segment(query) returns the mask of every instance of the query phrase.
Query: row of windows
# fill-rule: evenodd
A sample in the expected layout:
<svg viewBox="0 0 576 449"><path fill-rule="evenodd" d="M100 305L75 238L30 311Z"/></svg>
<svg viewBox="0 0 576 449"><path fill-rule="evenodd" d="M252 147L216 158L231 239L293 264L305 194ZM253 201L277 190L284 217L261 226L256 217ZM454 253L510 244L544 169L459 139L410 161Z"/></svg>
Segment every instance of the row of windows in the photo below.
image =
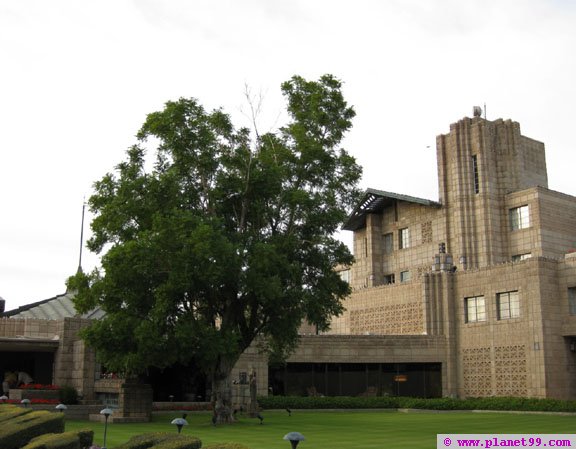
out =
<svg viewBox="0 0 576 449"><path fill-rule="evenodd" d="M383 280L383 284L385 285L390 284L394 284L395 282L395 275L393 272L392 274L388 274L384 275ZM411 280L411 272L409 271L401 271L400 274L400 282L406 282Z"/></svg>
<svg viewBox="0 0 576 449"><path fill-rule="evenodd" d="M530 227L529 208L528 204L520 207L513 208L509 210L509 221L511 230L516 230ZM410 228L403 228L398 230L398 245L399 249L405 249L411 246ZM383 248L385 254L391 254L394 250L393 233L387 233L383 235ZM521 259L514 260L512 261L523 260Z"/></svg>
<svg viewBox="0 0 576 449"><path fill-rule="evenodd" d="M497 320L503 320L520 317L520 304L518 291L512 291L510 292L499 293L496 295L497 309ZM465 298L465 322L468 323L486 321L486 302L484 296L477 296Z"/></svg>
<svg viewBox="0 0 576 449"><path fill-rule="evenodd" d="M351 270L343 270L338 272L340 278L344 281L350 284L352 279ZM383 284L395 284L395 274L393 273L391 274L387 274L383 276ZM406 282L411 280L411 271L400 271L400 282Z"/></svg>
<svg viewBox="0 0 576 449"><path fill-rule="evenodd" d="M398 231L398 241L399 249L404 249L410 247L410 232L409 228L403 228ZM383 245L384 253L388 254L394 252L393 239L393 233L387 233L383 235Z"/></svg>

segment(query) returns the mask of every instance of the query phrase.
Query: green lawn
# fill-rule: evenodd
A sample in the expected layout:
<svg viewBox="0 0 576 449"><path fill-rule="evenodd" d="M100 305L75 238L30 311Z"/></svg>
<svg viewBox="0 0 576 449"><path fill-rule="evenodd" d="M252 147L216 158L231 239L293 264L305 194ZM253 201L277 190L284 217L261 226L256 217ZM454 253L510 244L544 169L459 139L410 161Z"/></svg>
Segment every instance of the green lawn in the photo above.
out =
<svg viewBox="0 0 576 449"><path fill-rule="evenodd" d="M574 433L576 416L534 414L482 413L451 412L447 413L417 412L406 413L391 411L305 411L295 410L290 418L287 412L275 411L263 411L264 422L261 426L258 419L251 419L245 416L238 416L238 422L228 426L211 426L209 413L190 413L187 418L190 425L182 430L183 433L199 437L205 445L212 442L234 441L243 443L253 449L290 449L290 443L281 439L289 431L298 431L305 435L306 440L299 445L299 449L338 449L343 448L374 449L435 448L437 433L485 433L490 434L533 433ZM148 432L163 431L176 432L176 427L170 424L172 418L181 417L181 413L154 414L153 422L138 424L108 424L107 448L111 449L127 440L133 435ZM102 445L104 425L87 421L67 421L66 430L82 428L93 428L95 433L94 444Z"/></svg>

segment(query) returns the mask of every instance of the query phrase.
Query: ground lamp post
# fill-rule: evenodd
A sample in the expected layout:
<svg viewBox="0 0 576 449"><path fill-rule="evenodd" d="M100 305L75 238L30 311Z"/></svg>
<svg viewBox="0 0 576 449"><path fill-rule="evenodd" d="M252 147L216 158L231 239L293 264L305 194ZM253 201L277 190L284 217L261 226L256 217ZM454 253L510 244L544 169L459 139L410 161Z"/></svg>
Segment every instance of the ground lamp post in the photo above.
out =
<svg viewBox="0 0 576 449"><path fill-rule="evenodd" d="M290 441L292 449L296 449L299 442L305 440L305 438L301 433L297 432L290 432L284 436L283 439L286 440Z"/></svg>
<svg viewBox="0 0 576 449"><path fill-rule="evenodd" d="M103 447L100 449L106 449L106 445L107 427L108 419L113 412L113 410L109 408L105 408L100 411L100 414L104 416L105 418L104 438L103 439Z"/></svg>
<svg viewBox="0 0 576 449"><path fill-rule="evenodd" d="M31 402L30 399L29 399L25 398L27 399L22 399L21 402L25 408L27 408Z"/></svg>
<svg viewBox="0 0 576 449"><path fill-rule="evenodd" d="M187 426L188 424L188 422L183 418L177 418L173 420L172 420L171 424L176 425L178 430L178 433L180 433L183 426Z"/></svg>
<svg viewBox="0 0 576 449"><path fill-rule="evenodd" d="M5 395L1 395L3 396L0 396L0 401L2 401L2 403L6 403L8 399L9 398Z"/></svg>
<svg viewBox="0 0 576 449"><path fill-rule="evenodd" d="M64 412L67 408L68 407L64 404L61 403L59 404L54 408L57 410L63 413L64 413Z"/></svg>

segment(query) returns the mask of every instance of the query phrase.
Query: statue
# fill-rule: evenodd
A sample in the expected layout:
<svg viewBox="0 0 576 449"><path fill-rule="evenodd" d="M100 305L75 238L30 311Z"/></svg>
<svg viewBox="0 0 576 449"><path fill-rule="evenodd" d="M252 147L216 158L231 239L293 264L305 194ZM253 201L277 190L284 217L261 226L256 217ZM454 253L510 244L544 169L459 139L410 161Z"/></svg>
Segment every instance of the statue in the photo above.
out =
<svg viewBox="0 0 576 449"><path fill-rule="evenodd" d="M257 382L256 371L252 368L249 375L249 384L250 398L248 406L249 417L257 417L259 412L258 408L259 409L257 401Z"/></svg>

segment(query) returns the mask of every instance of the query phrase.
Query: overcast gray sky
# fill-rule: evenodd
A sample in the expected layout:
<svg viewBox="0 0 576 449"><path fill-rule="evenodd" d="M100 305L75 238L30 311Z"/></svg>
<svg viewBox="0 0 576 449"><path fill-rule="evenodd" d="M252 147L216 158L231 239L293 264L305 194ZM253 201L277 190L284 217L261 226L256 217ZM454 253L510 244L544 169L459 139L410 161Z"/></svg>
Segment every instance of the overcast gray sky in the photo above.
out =
<svg viewBox="0 0 576 449"><path fill-rule="evenodd" d="M11 309L65 292L65 278L77 271L82 203L92 192L92 184L122 160L146 114L161 109L165 101L196 96L207 108L223 107L239 125L247 125L244 86L264 94L264 111L258 122L262 130L284 123L283 106L279 85L296 73L312 80L327 72L343 80L345 96L358 113L344 145L364 167L363 186L437 200L435 136L449 131L449 124L472 114L473 105L487 105L487 119L510 118L520 123L523 134L546 143L549 187L576 196L574 179L576 111L576 2L568 0L239 0L0 0L0 294ZM86 271L98 264L98 258L84 250L83 265Z"/></svg>

